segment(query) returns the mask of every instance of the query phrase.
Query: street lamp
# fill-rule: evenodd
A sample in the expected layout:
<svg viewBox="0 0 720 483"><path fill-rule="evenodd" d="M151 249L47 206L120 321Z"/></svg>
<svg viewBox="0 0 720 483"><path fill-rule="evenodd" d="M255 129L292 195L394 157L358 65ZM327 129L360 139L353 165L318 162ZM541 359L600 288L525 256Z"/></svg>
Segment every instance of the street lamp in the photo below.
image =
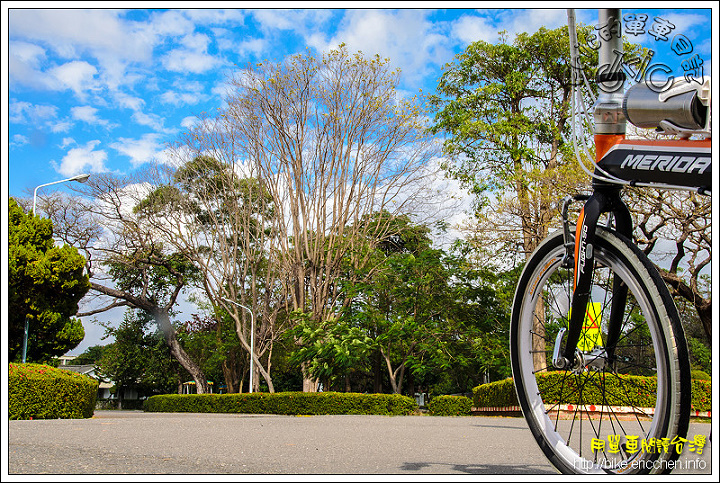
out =
<svg viewBox="0 0 720 483"><path fill-rule="evenodd" d="M254 317L253 313L251 309L241 304L223 297L219 297L223 300L245 309L250 313L251 319L251 340L250 363L249 391L251 394L253 391L253 380L254 366L253 362L254 356Z"/></svg>
<svg viewBox="0 0 720 483"><path fill-rule="evenodd" d="M87 181L91 174L81 174L70 178L48 183L39 185L34 189L33 202L32 215L35 216L36 210L36 205L37 193L38 189L46 186L72 181L77 181L83 183ZM23 342L22 358L22 362L26 363L27 345L29 329L29 321L26 316L25 322Z"/></svg>
<svg viewBox="0 0 720 483"><path fill-rule="evenodd" d="M34 217L36 210L36 203L37 193L38 189L47 186L66 182L71 181L77 181L83 183L87 181L91 174L81 174L70 178L44 184L37 186L34 191L33 200L33 208L32 213Z"/></svg>

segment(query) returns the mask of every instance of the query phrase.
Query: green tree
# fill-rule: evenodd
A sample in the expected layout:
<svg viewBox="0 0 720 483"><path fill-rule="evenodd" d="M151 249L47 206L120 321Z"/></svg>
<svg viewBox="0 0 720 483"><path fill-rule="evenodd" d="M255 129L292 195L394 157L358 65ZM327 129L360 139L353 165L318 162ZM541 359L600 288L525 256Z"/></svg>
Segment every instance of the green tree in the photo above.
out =
<svg viewBox="0 0 720 483"><path fill-rule="evenodd" d="M105 350L106 346L99 345L95 345L89 347L82 353L75 358L71 363L79 365L90 364L94 364L98 362L101 358Z"/></svg>
<svg viewBox="0 0 720 483"><path fill-rule="evenodd" d="M228 350L222 365L224 376L229 392L239 392L243 370L242 361L247 358L235 350L238 345L250 355L251 325L248 312L227 300L234 301L252 309L255 332L253 390L258 390L259 374L263 377L270 391L274 391L270 370L272 349L277 333L281 332L279 314L284 307L282 281L285 273L279 265L279 241L273 200L258 180L252 177L242 177L228 164L206 155L199 155L175 169L167 169L167 182L159 186L136 206L135 212L154 227L155 236L187 257L199 268L200 282L206 297L213 304L212 317L222 322L216 329L215 344ZM227 330L226 317L232 319L231 330ZM193 334L198 337L210 334L203 331Z"/></svg>
<svg viewBox="0 0 720 483"><path fill-rule="evenodd" d="M491 245L506 257L518 249L527 257L547 234L549 224L557 213L556 201L566 193L574 193L585 179L563 137L569 133L570 100L572 89L569 60L569 45L567 27L552 30L541 28L534 34L520 33L511 44L504 32L496 45L481 40L471 44L446 67L431 102L437 110L432 132L448 134L443 147L452 160L444 166L451 176L461 181L476 197L476 212L478 223L474 234L479 245ZM578 32L581 44L586 40L587 28ZM584 59L584 65L595 65L593 59Z"/></svg>
<svg viewBox="0 0 720 483"><path fill-rule="evenodd" d="M53 237L53 225L50 220L26 214L13 198L9 198L8 269L8 347L9 361L19 361L22 355L25 322L28 321L29 329L27 349L27 361L45 362L76 347L85 336L81 321L73 317L78 312L78 304L90 287L88 276L84 273L85 259L76 249L68 245L56 246Z"/></svg>
<svg viewBox="0 0 720 483"><path fill-rule="evenodd" d="M112 174L98 174L75 190L82 195L71 199L47 198L41 201L41 208L53 218L62 239L71 242L86 254L91 291L99 296L97 305L77 315L90 316L121 306L141 309L152 316L173 356L194 379L199 393L207 390L206 378L195 362L187 355L179 342L171 320L178 298L187 287L197 282L198 270L183 254L173 250L160 239L155 225L137 214L135 208L147 197L147 189L135 189L139 186L152 186L162 181L158 171L145 171L136 172L131 177Z"/></svg>
<svg viewBox="0 0 720 483"><path fill-rule="evenodd" d="M128 310L117 328L106 326L106 336L114 336L115 341L105 347L102 357L97 361L98 372L101 376L114 382L116 394L121 404L128 391L135 391L141 396L147 396L156 393L168 393L177 388L179 372L177 362L173 361L168 347L164 344L162 335L148 329L153 319L146 312L139 310Z"/></svg>
<svg viewBox="0 0 720 483"><path fill-rule="evenodd" d="M427 227L413 224L406 216L398 216L390 224L393 228L380 239L370 240L370 261L363 269L364 273L345 278L341 283L346 302L340 316L318 324L307 314L301 314L294 335L302 345L292 356L294 362L307 361L307 371L315 377L328 382L344 379L346 391L350 386L350 378L366 368L375 374L373 391L379 392L383 371L394 393L402 393L407 387L412 394L415 384L431 385L439 382L438 374L451 373L452 385L466 391L476 382L482 371L505 374L507 370L507 311L501 309L495 293L496 277L491 277L488 271L472 270L463 257L432 248ZM368 217L368 223L374 223L384 217ZM348 265L346 269L358 270Z"/></svg>
<svg viewBox="0 0 720 483"><path fill-rule="evenodd" d="M384 209L398 213L404 211L426 193L426 163L436 155L434 140L426 131L426 118L415 99L399 99L397 92L399 73L389 68L389 61L378 56L367 59L360 53L350 55L344 45L316 57L309 53L291 56L282 62L249 65L232 80L226 108L219 110L216 117L205 116L179 142L175 151L181 165L200 155L208 154L226 166L226 172L254 178L271 197L274 210L272 233L266 240L275 250L267 252L275 258L271 266L279 268L282 304L288 313L296 310L311 314L318 323L335 315L342 299L337 284L342 258L362 236L347 237L347 227L360 228L362 216ZM238 295L257 307L243 279L225 286L244 287ZM215 297L213 302L242 317L247 321L247 315ZM315 391L315 382L306 377L303 390ZM219 293L241 303L241 297ZM225 285L218 284L214 290L220 293Z"/></svg>

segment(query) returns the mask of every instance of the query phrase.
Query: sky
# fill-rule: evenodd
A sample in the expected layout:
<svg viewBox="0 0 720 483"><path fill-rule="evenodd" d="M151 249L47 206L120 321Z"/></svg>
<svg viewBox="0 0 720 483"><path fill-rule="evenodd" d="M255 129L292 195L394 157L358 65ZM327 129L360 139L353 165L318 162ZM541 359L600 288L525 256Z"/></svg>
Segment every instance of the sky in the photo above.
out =
<svg viewBox="0 0 720 483"><path fill-rule="evenodd" d="M474 41L498 42L498 31L505 30L511 40L519 32L535 32L539 27L556 28L567 24L566 4L554 9L473 9L486 2L338 2L344 9L325 9L326 2L202 2L203 9L181 9L197 3L159 2L163 9L137 9L134 2L105 2L101 5L121 8L92 9L98 3L70 2L71 8L55 8L55 3L9 1L2 4L3 46L3 191L3 207L9 196L30 197L35 186L86 173L129 173L150 162L166 160L165 146L195 122L195 115L222 107L226 78L249 63L264 61L277 62L308 49L320 54L345 42L349 51L390 58L391 66L401 68L400 94L433 93L443 66ZM658 3L634 3L622 13L648 17L643 31L634 33L632 39L658 52L652 60L669 66L681 77L692 57L708 76L712 68L711 33L717 26L717 12L712 2L694 2L693 6L705 9L652 9L644 7ZM85 323L86 339L72 354L98 343L103 330ZM596 24L597 11L593 9L577 10L578 23ZM677 55L678 38L693 51ZM63 183L45 189L64 190ZM519 5L499 2L498 6ZM287 6L293 9L268 8Z"/></svg>

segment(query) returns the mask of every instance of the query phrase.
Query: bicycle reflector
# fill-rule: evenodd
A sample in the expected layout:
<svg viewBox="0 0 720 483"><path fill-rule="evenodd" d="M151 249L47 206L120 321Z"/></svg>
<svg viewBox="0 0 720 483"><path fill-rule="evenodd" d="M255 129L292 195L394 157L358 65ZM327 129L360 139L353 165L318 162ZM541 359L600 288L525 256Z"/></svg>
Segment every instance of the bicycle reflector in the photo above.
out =
<svg viewBox="0 0 720 483"><path fill-rule="evenodd" d="M688 135L694 133L709 133L710 105L710 77L703 77L701 81L694 81L688 82L684 79L677 79L666 89L661 92L647 83L638 83L629 88L624 96L622 106L623 112L627 120L637 127L657 129L672 134Z"/></svg>

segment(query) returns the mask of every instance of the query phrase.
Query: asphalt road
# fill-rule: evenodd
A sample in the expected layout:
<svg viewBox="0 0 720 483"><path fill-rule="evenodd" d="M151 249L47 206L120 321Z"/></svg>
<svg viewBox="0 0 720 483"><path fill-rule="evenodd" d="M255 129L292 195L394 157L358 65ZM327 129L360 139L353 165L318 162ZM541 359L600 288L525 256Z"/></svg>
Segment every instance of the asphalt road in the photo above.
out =
<svg viewBox="0 0 720 483"><path fill-rule="evenodd" d="M305 417L265 415L161 413L147 413L132 411L96 411L93 419L8 421L8 475L75 474L192 474L311 475L326 474L453 475L474 474L519 475L525 474L548 475L556 474L534 441L522 418L497 417L367 416L315 416ZM704 469L684 472L710 474L711 443L702 456ZM710 424L692 424L690 434L709 434Z"/></svg>

